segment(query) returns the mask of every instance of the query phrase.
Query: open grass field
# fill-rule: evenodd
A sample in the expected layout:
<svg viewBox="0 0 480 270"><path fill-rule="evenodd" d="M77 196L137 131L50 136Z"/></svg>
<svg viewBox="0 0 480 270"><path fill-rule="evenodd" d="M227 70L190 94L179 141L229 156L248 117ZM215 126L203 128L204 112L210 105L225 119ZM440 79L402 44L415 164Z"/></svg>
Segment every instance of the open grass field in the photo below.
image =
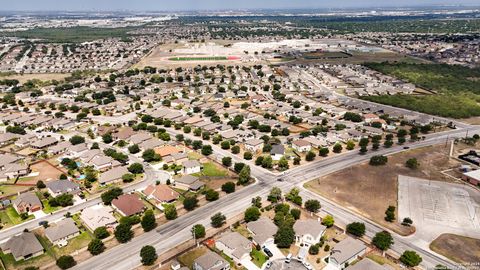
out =
<svg viewBox="0 0 480 270"><path fill-rule="evenodd" d="M297 64L326 63L333 64L361 64L369 62L383 62L387 61L392 62L420 63L427 63L427 61L422 59L412 57L403 55L395 52L390 51L374 52L350 52L350 55L347 57L327 57L327 55L324 57L312 57L314 58L305 57L301 59L294 60L292 63Z"/></svg>
<svg viewBox="0 0 480 270"><path fill-rule="evenodd" d="M13 207L14 206L8 206L8 207L1 211L0 212L0 219L1 223L4 227L8 227L13 226L34 218L34 217L35 216L31 215L27 218L28 219L22 220L20 216Z"/></svg>
<svg viewBox="0 0 480 270"><path fill-rule="evenodd" d="M480 254L480 239L476 239L452 234L442 234L430 244L430 249L456 262L461 263L470 264L479 262Z"/></svg>
<svg viewBox="0 0 480 270"><path fill-rule="evenodd" d="M398 194L398 174L441 181L451 181L453 179L441 173L444 170L456 167L461 163L447 157L447 149L442 145L428 147L404 152L390 156L387 165L374 167L366 163L354 166L310 182L306 183L305 187L350 209L376 222L400 233L407 234L411 231L397 223L389 223L384 220L385 215L385 211L389 205L397 206ZM420 162L420 166L417 170L412 170L406 167L405 161L414 156Z"/></svg>
<svg viewBox="0 0 480 270"><path fill-rule="evenodd" d="M22 192L29 189L31 187L26 186L8 185L0 185L0 193L1 197L7 197L13 195L18 194L18 192Z"/></svg>
<svg viewBox="0 0 480 270"><path fill-rule="evenodd" d="M445 117L458 118L466 118L476 116L480 116L480 85L477 80L480 78L480 68L476 68L472 69L467 67L442 64L422 64L400 63L369 63L365 65L370 68L414 84L417 86L435 93L434 95L424 95L420 96L408 95L397 95L367 96L361 98L371 101L422 112Z"/></svg>

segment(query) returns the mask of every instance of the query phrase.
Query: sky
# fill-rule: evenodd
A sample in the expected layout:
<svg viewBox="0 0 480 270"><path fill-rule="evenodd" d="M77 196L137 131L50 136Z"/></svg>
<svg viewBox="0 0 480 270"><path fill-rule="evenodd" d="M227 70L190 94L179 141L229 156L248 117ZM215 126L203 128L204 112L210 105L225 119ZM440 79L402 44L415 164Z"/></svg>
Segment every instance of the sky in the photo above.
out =
<svg viewBox="0 0 480 270"><path fill-rule="evenodd" d="M395 1L375 0L238 0L234 1L228 0L1 0L0 11L116 11L120 10L139 11L167 11L218 10L241 9L281 9L296 8L301 9L310 8L355 8L362 7L366 8L377 7L393 7L443 5L480 5L480 0L399 0Z"/></svg>

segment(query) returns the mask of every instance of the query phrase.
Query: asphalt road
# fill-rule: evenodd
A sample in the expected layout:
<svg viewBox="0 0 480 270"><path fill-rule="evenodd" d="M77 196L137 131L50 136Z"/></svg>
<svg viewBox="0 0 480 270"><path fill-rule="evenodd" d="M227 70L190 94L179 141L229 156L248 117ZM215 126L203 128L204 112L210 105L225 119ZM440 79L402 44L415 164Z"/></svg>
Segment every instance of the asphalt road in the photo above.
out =
<svg viewBox="0 0 480 270"><path fill-rule="evenodd" d="M239 191L224 197L217 201L208 204L161 226L156 230L137 237L127 244L120 245L77 265L74 269L88 270L93 269L102 269L121 270L132 269L140 265L139 250L145 245L153 245L159 254L191 238L190 228L196 224L204 224L208 229L211 216L218 212L222 212L228 218L244 211L251 203L251 198L258 196L266 197L272 187L277 186L286 191L307 181L339 170L369 160L372 155L386 155L404 151L404 146L396 146L388 149L384 148L377 151L369 151L366 155L361 155L356 152L350 152L327 159L317 161L292 169L283 175L284 182L276 181L279 176L256 166L251 166L251 175L256 178L257 182ZM372 237L375 233L385 229L378 225L338 205L332 203L316 194L302 189L302 195L304 199L313 198L320 200L324 211L334 216L337 222L345 224L360 220L366 224L367 236ZM438 264L442 264L450 267L454 266L450 261L412 244L410 239L394 235L395 243L391 249L400 254L405 250L414 250L423 257L422 267L430 268ZM430 135L424 140L407 145L412 149L445 142L449 139L465 136L466 130L451 130L451 131ZM228 151L223 150L211 143L214 153L224 156L230 156L234 162L252 163L239 158ZM480 131L480 128L469 128L471 133ZM170 129L168 131L173 135L180 133ZM186 138L197 139L199 138L188 134Z"/></svg>

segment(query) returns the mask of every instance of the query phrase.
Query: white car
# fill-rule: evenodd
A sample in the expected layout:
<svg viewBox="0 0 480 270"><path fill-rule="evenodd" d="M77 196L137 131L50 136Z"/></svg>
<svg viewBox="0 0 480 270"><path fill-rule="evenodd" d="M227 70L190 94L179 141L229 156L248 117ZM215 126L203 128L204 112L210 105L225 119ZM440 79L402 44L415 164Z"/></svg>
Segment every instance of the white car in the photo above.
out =
<svg viewBox="0 0 480 270"><path fill-rule="evenodd" d="M309 270L313 270L313 268L308 262L304 261L303 263L304 267L308 269Z"/></svg>

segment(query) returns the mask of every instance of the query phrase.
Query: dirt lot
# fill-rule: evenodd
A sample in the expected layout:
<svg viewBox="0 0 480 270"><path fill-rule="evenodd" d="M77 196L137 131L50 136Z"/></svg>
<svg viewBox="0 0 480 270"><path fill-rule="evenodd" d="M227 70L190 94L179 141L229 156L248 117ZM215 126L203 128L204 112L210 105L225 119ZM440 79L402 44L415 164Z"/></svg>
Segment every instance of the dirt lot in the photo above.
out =
<svg viewBox="0 0 480 270"><path fill-rule="evenodd" d="M34 177L30 180L33 184L40 180L44 181L44 182L53 180L57 180L61 174L66 173L62 168L56 167L51 164L51 163L44 161L43 161L30 165L32 172L39 172L39 175Z"/></svg>
<svg viewBox="0 0 480 270"><path fill-rule="evenodd" d="M456 262L461 263L467 264L480 263L480 239L476 239L457 235L449 234L443 234L430 244L430 248L434 251Z"/></svg>
<svg viewBox="0 0 480 270"><path fill-rule="evenodd" d="M400 153L389 157L388 165L373 167L366 163L354 166L310 182L304 186L328 198L357 212L374 221L392 229L402 234L408 234L409 230L399 224L384 221L385 211L389 205L397 206L397 178L399 174L428 179L451 182L454 179L441 173L444 170L454 168L459 166L460 162L454 159L449 159L446 155L447 150L443 144L435 146L418 149ZM420 167L414 171L404 166L407 159L415 157L420 163Z"/></svg>

